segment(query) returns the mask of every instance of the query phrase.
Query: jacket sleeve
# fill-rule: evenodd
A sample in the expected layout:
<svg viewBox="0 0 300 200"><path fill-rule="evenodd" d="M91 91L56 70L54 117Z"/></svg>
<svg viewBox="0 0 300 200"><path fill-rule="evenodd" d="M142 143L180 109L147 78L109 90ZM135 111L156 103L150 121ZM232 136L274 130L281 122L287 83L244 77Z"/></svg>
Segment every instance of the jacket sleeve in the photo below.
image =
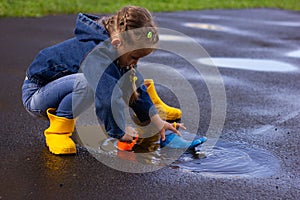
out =
<svg viewBox="0 0 300 200"><path fill-rule="evenodd" d="M122 98L123 94L118 84L118 80L107 73L104 73L98 83L95 94L95 101L96 113L98 120L104 127L106 131L109 136L119 139L125 134L125 126L126 122L124 110L125 104Z"/></svg>

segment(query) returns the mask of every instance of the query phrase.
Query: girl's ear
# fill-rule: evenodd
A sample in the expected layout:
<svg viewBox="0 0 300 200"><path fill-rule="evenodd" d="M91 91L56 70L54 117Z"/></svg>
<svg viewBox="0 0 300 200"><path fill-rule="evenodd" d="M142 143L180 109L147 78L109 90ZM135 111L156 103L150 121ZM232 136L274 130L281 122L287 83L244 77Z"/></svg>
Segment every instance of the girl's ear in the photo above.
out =
<svg viewBox="0 0 300 200"><path fill-rule="evenodd" d="M121 44L121 42L119 38L115 37L116 38L112 39L111 43L114 47L118 48Z"/></svg>

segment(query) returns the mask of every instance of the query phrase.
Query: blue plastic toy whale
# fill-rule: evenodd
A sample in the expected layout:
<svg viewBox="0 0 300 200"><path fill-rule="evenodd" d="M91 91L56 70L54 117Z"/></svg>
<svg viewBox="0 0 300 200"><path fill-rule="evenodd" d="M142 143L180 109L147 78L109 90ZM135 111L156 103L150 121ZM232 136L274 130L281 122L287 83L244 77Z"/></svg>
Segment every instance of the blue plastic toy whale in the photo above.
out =
<svg viewBox="0 0 300 200"><path fill-rule="evenodd" d="M188 141L184 139L176 134L170 131L166 131L166 137L165 141L162 141L160 138L160 146L161 148L165 147L172 148L182 148L193 149L199 145L207 141L207 139L206 137L202 137L194 140L192 141Z"/></svg>

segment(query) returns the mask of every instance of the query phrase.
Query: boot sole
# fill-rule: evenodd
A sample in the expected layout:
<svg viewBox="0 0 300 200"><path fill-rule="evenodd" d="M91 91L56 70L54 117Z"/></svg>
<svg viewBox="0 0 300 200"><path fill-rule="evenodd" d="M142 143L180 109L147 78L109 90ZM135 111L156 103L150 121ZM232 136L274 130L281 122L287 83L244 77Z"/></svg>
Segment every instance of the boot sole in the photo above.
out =
<svg viewBox="0 0 300 200"><path fill-rule="evenodd" d="M46 145L51 153L57 155L61 155L72 154L76 154L77 152L76 147L74 148L70 147L72 148L50 148L48 144L46 142Z"/></svg>
<svg viewBox="0 0 300 200"><path fill-rule="evenodd" d="M71 148L57 149L49 148L49 151L54 154L57 155L73 154L76 154L76 148L74 149L75 148Z"/></svg>

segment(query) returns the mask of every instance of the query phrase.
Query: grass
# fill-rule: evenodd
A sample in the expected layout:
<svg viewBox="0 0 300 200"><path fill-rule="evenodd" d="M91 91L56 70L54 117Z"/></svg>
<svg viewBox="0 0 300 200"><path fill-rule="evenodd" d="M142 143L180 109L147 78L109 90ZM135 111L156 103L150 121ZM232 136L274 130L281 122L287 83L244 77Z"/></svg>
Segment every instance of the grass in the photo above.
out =
<svg viewBox="0 0 300 200"><path fill-rule="evenodd" d="M64 14L72 14L80 12L99 14L114 13L122 7L126 5L136 5L148 8L152 12L187 10L217 9L231 9L254 8L273 8L300 11L300 0L232 0L157 0L112 0L40 0L0 0L0 17L38 17L47 15Z"/></svg>

